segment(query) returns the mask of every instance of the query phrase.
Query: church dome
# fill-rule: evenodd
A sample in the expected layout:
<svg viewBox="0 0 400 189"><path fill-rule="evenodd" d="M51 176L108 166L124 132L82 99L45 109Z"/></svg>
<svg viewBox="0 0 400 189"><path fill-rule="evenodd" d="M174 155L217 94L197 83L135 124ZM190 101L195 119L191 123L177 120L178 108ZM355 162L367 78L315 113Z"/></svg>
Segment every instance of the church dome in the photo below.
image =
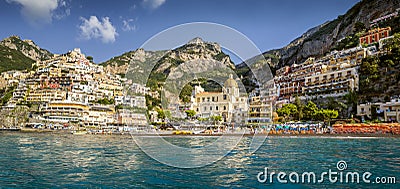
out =
<svg viewBox="0 0 400 189"><path fill-rule="evenodd" d="M224 84L224 87L227 88L238 88L238 84L237 83L233 78L232 73L229 78L229 79L226 80Z"/></svg>

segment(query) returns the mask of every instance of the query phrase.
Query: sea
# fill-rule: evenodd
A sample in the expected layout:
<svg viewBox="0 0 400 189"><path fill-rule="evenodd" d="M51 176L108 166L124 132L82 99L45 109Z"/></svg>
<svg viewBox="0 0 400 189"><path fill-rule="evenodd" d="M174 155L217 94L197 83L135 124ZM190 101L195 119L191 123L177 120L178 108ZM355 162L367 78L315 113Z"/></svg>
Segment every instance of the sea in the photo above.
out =
<svg viewBox="0 0 400 189"><path fill-rule="evenodd" d="M242 137L236 146L223 157L217 161L206 165L193 168L181 168L165 164L154 159L150 156L129 136L108 136L35 133L0 132L0 188L400 188L400 138L382 137L321 137L317 136L303 137L291 137L273 136L267 137L260 147L253 153L248 150L252 137ZM166 141L178 146L190 147L194 143L197 147L216 142L218 137L196 136L175 137L165 137ZM160 150L161 156L184 163L182 157ZM151 141L152 136L140 138Z"/></svg>

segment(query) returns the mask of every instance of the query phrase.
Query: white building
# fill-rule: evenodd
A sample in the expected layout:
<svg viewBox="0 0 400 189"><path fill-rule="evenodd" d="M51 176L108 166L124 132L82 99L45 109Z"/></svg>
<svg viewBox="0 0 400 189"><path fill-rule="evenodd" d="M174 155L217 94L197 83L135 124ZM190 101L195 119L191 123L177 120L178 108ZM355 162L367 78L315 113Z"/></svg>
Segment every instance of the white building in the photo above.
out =
<svg viewBox="0 0 400 189"><path fill-rule="evenodd" d="M246 116L245 112L248 112L248 107L247 96L241 96L239 92L239 88L237 83L230 74L230 78L226 80L223 87L222 92L205 92L201 86L195 86L195 89L191 98L191 109L196 111L198 116L205 118L218 115L222 117L224 122L243 122L245 118L241 117L242 115Z"/></svg>

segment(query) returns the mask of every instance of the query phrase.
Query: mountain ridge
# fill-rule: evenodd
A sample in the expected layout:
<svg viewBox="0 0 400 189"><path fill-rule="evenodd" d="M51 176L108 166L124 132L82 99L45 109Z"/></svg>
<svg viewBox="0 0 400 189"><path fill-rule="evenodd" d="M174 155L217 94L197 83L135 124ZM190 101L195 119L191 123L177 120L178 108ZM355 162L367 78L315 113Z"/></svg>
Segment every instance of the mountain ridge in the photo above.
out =
<svg viewBox="0 0 400 189"><path fill-rule="evenodd" d="M400 0L362 0L347 11L344 15L340 15L335 19L324 23L308 30L297 38L293 40L287 45L281 48L268 50L261 54L267 59L271 56L275 56L278 57L279 61L273 61L268 63L272 70L278 69L284 66L302 62L311 56L318 57L322 56L328 52L344 38L354 33L354 27L358 22L363 24L369 29L369 23L374 19L385 15L391 13L400 7ZM236 66L239 67L243 67L244 61ZM257 60L257 56L252 58Z"/></svg>
<svg viewBox="0 0 400 189"><path fill-rule="evenodd" d="M4 39L0 43L0 72L12 70L20 70L29 69L35 61L42 60L49 58L54 55L50 52L37 46L33 41L27 39L23 40L18 36L14 35Z"/></svg>

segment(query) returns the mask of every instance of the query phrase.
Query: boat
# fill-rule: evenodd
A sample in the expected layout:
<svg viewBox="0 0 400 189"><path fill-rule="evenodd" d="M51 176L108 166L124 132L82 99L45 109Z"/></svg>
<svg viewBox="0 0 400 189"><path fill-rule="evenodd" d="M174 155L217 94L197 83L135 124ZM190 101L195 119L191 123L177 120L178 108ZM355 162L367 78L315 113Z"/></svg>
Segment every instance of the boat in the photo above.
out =
<svg viewBox="0 0 400 189"><path fill-rule="evenodd" d="M4 127L2 128L0 128L0 131L21 131L21 128L17 127L6 128Z"/></svg>
<svg viewBox="0 0 400 189"><path fill-rule="evenodd" d="M87 134L87 131L71 131L72 134L77 135L83 135Z"/></svg>

